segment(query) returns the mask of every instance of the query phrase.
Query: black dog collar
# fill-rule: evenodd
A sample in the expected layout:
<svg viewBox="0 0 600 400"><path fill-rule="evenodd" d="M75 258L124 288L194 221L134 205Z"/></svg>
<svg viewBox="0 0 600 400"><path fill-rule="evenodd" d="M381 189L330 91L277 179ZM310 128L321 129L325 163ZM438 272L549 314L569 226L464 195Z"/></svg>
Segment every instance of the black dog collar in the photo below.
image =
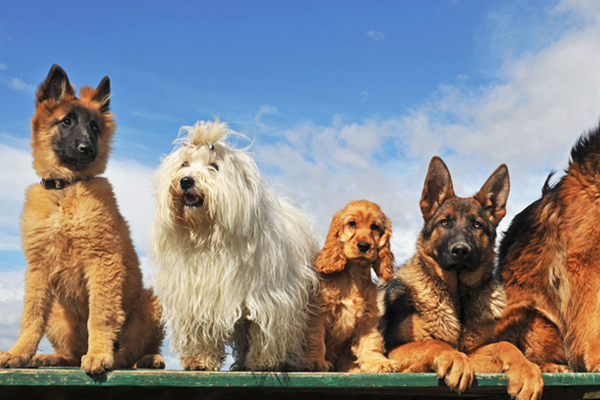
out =
<svg viewBox="0 0 600 400"><path fill-rule="evenodd" d="M72 181L68 181L63 179L42 179L40 183L43 188L47 190L60 190L65 188L81 180L82 179L77 179Z"/></svg>

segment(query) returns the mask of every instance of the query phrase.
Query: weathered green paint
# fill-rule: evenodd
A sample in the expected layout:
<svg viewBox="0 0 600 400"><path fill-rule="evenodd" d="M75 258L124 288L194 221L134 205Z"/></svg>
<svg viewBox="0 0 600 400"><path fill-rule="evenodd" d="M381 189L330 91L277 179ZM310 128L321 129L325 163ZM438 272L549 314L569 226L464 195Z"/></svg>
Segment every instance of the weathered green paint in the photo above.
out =
<svg viewBox="0 0 600 400"><path fill-rule="evenodd" d="M0 386L147 386L226 388L286 388L304 388L308 389L327 388L423 388L444 386L433 373L394 374L356 374L334 373L293 373L203 372L138 370L119 370L93 378L74 368L41 368L39 369L0 369ZM579 373L575 374L544 374L545 387L584 386L600 386L600 374L590 373ZM506 374L477 374L474 387L498 387L507 385Z"/></svg>

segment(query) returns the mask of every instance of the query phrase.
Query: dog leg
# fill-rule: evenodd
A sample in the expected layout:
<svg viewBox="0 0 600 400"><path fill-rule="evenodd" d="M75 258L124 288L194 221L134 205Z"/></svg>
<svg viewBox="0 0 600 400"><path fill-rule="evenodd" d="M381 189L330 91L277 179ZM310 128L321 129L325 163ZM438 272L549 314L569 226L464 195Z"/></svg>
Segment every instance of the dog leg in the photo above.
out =
<svg viewBox="0 0 600 400"><path fill-rule="evenodd" d="M440 379L444 379L445 382L451 389L460 393L470 387L474 379L474 373L467 355L456 350L446 343L435 339L431 339L421 342L413 342L402 345L389 352L389 359L399 362L401 372L435 372Z"/></svg>
<svg viewBox="0 0 600 400"><path fill-rule="evenodd" d="M326 335L325 322L325 316L317 310L310 309L305 336L306 344L305 342L304 364L309 371L318 371L323 372L334 371L335 368L332 362L326 360L326 348L325 339Z"/></svg>
<svg viewBox="0 0 600 400"><path fill-rule="evenodd" d="M280 369L284 362L286 354L280 349L273 349L274 344L268 342L272 340L266 336L258 324L251 322L249 330L249 350L247 355L246 366L250 371L272 371Z"/></svg>
<svg viewBox="0 0 600 400"><path fill-rule="evenodd" d="M371 313L374 317L367 320L361 323L357 326L353 336L351 348L356 358L361 371L369 373L390 372L399 372L401 367L398 362L388 359L384 354L384 347L383 338L378 328L378 324L377 311Z"/></svg>
<svg viewBox="0 0 600 400"><path fill-rule="evenodd" d="M508 393L514 398L518 400L534 400L541 399L544 384L539 366L527 360L523 354L513 345L507 342L499 342L487 345L480 348L469 357L476 373L493 373L506 372L509 381L508 386Z"/></svg>
<svg viewBox="0 0 600 400"><path fill-rule="evenodd" d="M569 367L561 335L556 325L533 308L518 307L505 312L500 322L496 326L495 333L497 341L506 341L513 344L520 349L528 360L539 365L542 371L550 373L557 372L572 372Z"/></svg>
<svg viewBox="0 0 600 400"><path fill-rule="evenodd" d="M195 346L184 349L180 358L181 365L185 370L200 371L218 371L221 367L223 358L225 351L223 342L216 342L210 343L204 342Z"/></svg>
<svg viewBox="0 0 600 400"><path fill-rule="evenodd" d="M89 273L87 284L89 299L88 336L88 353L81 358L81 369L87 374L99 374L114 368L114 349L118 334L125 320L125 315L121 306L122 302L122 292L125 270L122 258L117 254L110 254L97 250L84 253L86 259L90 260Z"/></svg>
<svg viewBox="0 0 600 400"><path fill-rule="evenodd" d="M7 352L0 352L0 368L25 368L37 350L38 344L43 336L49 313L53 302L50 289L47 282L47 277L41 273L40 268L36 268L35 264L32 259L28 259L29 265L26 271L26 283L23 315L21 319L21 330L18 339L12 348Z"/></svg>

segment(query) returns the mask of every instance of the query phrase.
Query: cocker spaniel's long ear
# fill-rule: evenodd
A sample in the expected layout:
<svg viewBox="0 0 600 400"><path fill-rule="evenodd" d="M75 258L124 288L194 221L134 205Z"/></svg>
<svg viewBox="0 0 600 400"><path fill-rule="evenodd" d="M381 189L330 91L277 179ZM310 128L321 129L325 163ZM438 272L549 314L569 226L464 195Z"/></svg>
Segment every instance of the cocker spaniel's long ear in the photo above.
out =
<svg viewBox="0 0 600 400"><path fill-rule="evenodd" d="M318 255L315 265L316 270L323 273L328 274L340 271L344 269L347 261L344 251L344 244L340 236L343 229L342 213L338 211L335 215L330 225L329 231L323 248Z"/></svg>
<svg viewBox="0 0 600 400"><path fill-rule="evenodd" d="M390 221L386 218L384 218L381 225L383 232L378 245L379 247L378 258L373 266L374 271L380 280L387 282L393 278L394 274L394 256L390 247L390 241L392 233Z"/></svg>

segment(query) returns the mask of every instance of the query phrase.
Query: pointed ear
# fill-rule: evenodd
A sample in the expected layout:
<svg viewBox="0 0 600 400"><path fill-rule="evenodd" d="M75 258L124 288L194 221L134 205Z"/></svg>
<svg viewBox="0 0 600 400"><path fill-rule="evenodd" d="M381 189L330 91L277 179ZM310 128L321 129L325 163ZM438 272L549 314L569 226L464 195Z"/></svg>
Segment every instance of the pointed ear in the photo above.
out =
<svg viewBox="0 0 600 400"><path fill-rule="evenodd" d="M95 90L95 94L93 100L100 104L100 111L103 113L108 113L109 109L111 93L110 86L110 80L108 76L105 76Z"/></svg>
<svg viewBox="0 0 600 400"><path fill-rule="evenodd" d="M344 244L340 237L343 227L343 222L341 219L342 214L339 211L334 217L330 225L329 231L323 248L318 255L315 265L317 271L327 274L337 272L344 269L347 261L344 251Z"/></svg>
<svg viewBox="0 0 600 400"><path fill-rule="evenodd" d="M41 83L36 92L36 104L37 104L50 99L57 100L66 95L74 96L75 94L72 86L64 70L58 65L54 64L51 68L45 81Z"/></svg>
<svg viewBox="0 0 600 400"><path fill-rule="evenodd" d="M394 257L390 247L391 231L391 223L385 218L382 224L383 234L379 242L379 247L378 258L373 267L375 273L382 281L387 282L393 278L394 274Z"/></svg>
<svg viewBox="0 0 600 400"><path fill-rule="evenodd" d="M430 163L420 203L420 207L425 221L432 217L439 206L447 199L455 196L452 182L449 170L440 157L434 156Z"/></svg>
<svg viewBox="0 0 600 400"><path fill-rule="evenodd" d="M508 169L506 165L502 164L491 175L480 190L474 197L476 199L482 204L491 222L496 226L498 225L506 213L506 205L509 193L510 186Z"/></svg>

